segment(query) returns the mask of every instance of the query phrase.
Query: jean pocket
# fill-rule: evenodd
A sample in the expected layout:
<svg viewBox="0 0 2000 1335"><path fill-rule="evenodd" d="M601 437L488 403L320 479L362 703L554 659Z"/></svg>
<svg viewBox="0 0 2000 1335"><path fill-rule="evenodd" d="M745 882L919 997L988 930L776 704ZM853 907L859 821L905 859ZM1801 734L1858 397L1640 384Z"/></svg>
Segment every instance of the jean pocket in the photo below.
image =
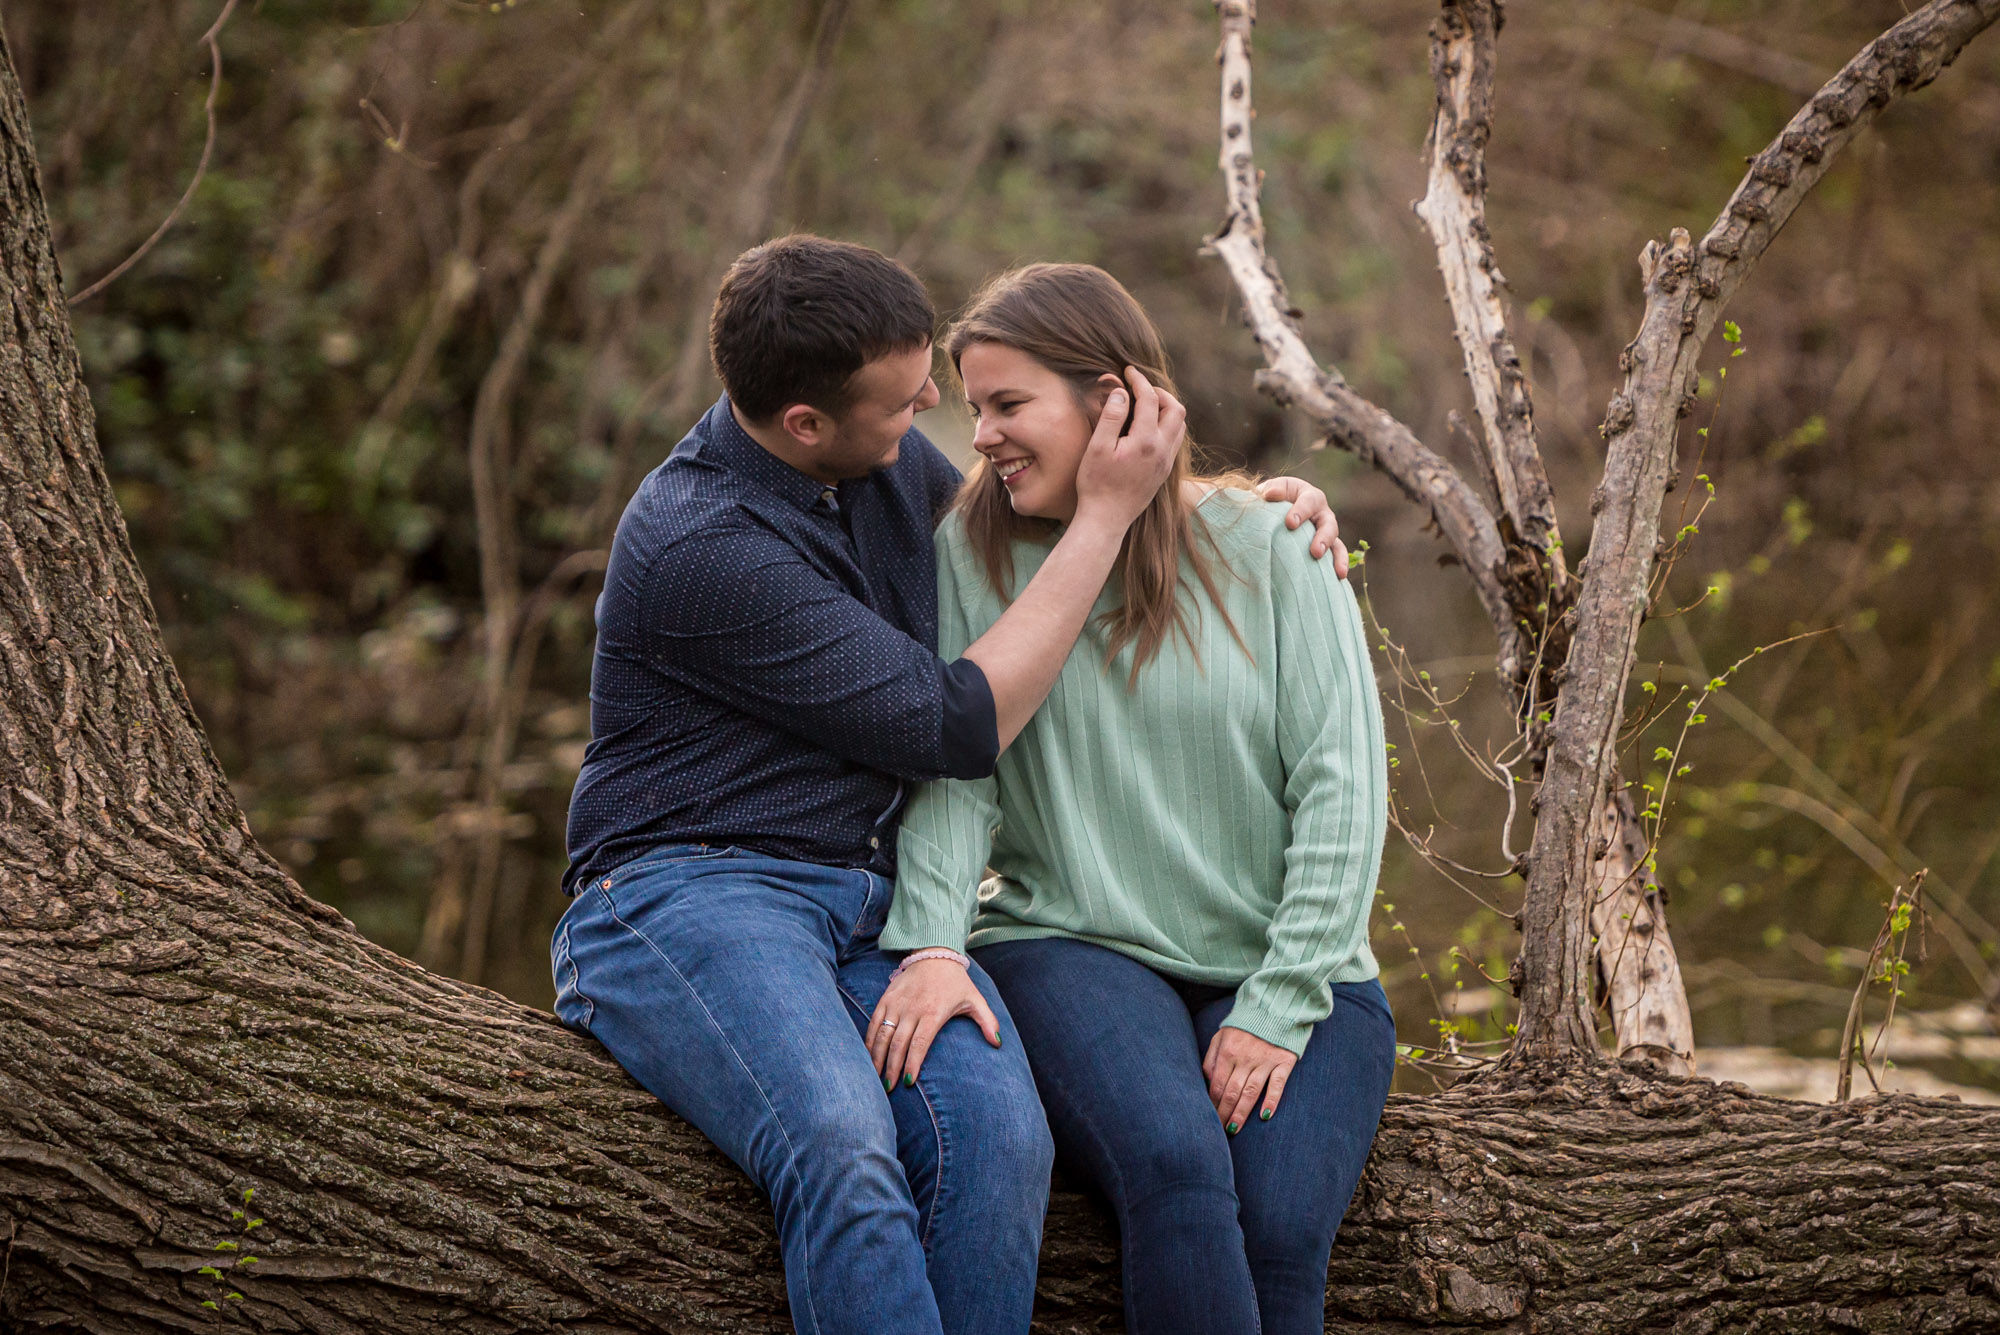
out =
<svg viewBox="0 0 2000 1335"><path fill-rule="evenodd" d="M552 943L552 964L556 989L556 996L553 1009L558 1018L570 1028L588 1032L594 1015L594 1004L581 988L579 974L571 953L569 924L565 922L559 926Z"/></svg>

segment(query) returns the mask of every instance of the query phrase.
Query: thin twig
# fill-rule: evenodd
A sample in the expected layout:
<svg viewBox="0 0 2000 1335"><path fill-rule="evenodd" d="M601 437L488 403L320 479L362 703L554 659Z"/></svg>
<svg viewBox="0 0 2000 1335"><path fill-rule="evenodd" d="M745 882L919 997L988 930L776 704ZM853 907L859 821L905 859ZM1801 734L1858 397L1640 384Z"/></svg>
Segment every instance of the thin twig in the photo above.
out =
<svg viewBox="0 0 2000 1335"><path fill-rule="evenodd" d="M202 182L211 159L217 132L216 108L222 76L222 57L219 44L219 34L240 1L227 0L220 13L201 40L208 47L211 57L211 81L204 107L206 122L205 141L194 175L178 202L150 236L129 256L110 272L67 301L71 309L90 299L138 263L161 239L185 210Z"/></svg>
<svg viewBox="0 0 2000 1335"><path fill-rule="evenodd" d="M1845 1103L1851 1097L1853 1058L1860 1045L1860 1033L1867 991L1876 978L1876 967L1898 936L1897 922L1899 910L1915 908L1926 873L1920 870L1907 885L1899 885L1892 892L1884 922L1871 949L1848 1011L1843 1030L1835 1102ZM1879 1082L1864 1059L1863 1070L1879 1093ZM1892 978L1889 1017L1893 1017L1894 1001L1899 988ZM1889 1020L1885 1017L1883 1028L1885 1034ZM1906 918L1902 931L1908 931Z"/></svg>

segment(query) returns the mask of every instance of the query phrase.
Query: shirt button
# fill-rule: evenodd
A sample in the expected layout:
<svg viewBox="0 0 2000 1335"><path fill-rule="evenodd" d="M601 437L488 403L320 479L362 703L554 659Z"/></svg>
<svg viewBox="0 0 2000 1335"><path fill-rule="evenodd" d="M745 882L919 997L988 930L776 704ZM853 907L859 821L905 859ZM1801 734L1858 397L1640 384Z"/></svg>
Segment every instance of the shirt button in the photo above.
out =
<svg viewBox="0 0 2000 1335"><path fill-rule="evenodd" d="M880 841L878 837L870 836L868 843L871 849L878 849L880 845Z"/></svg>

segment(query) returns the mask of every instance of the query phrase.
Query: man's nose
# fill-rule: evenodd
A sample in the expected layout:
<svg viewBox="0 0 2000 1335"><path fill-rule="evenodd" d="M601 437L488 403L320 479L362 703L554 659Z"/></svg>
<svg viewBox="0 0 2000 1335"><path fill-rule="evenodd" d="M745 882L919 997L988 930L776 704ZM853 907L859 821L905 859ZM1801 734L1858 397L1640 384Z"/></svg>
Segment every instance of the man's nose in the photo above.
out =
<svg viewBox="0 0 2000 1335"><path fill-rule="evenodd" d="M937 406L941 400L941 394L934 379L929 379L926 384L917 401L918 411L926 411Z"/></svg>

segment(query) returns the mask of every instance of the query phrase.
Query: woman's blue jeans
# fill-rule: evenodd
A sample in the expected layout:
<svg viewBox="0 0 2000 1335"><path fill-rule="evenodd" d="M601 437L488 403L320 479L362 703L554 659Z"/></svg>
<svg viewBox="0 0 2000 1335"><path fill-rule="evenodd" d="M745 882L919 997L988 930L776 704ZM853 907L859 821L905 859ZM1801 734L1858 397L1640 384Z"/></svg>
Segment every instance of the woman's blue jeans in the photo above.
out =
<svg viewBox="0 0 2000 1335"><path fill-rule="evenodd" d="M1121 1229L1125 1318L1131 1334L1321 1335L1328 1265L1334 1235L1363 1170L1390 1084L1394 1058L1394 1022L1378 981L1334 985L1332 1014L1316 1026L1269 1122L1253 1117L1231 1138L1209 1099L1201 1065L1206 1048L1233 1005L1233 990L1177 983L1116 952L1070 938L1007 941L974 952L1006 1000L1023 1038L1060 1155L1109 1196Z"/></svg>
<svg viewBox="0 0 2000 1335"><path fill-rule="evenodd" d="M696 845L660 848L586 885L566 912L551 942L559 1018L597 1037L637 1080L722 1149L768 1194L774 1205L794 1325L805 1335L1020 1335L1028 1329L1053 1150L1020 1040L990 979L972 971L1000 1023L1004 1046L991 1048L970 1020L953 1020L940 1031L915 1084L885 1092L861 1037L895 963L876 949L894 884L878 875Z"/></svg>

